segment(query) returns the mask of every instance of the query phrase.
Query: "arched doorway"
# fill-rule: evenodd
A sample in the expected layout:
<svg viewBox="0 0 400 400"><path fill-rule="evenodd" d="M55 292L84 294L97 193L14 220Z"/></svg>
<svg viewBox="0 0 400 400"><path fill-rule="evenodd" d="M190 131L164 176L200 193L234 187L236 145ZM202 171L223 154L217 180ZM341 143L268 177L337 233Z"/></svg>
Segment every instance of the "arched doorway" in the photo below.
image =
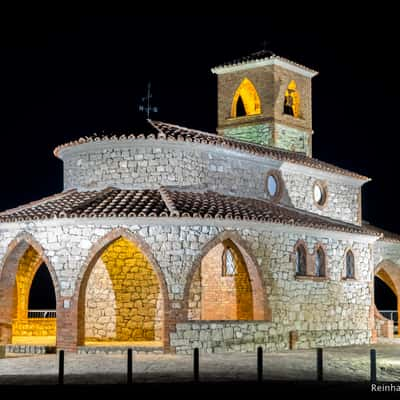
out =
<svg viewBox="0 0 400 400"><path fill-rule="evenodd" d="M375 306L378 312L376 315L376 320L384 321L385 318L393 321L394 334L397 334L398 328L397 324L398 322L399 298L400 280L400 267L390 261L384 261L379 264L375 270L374 287L374 292ZM391 332L386 333L390 336Z"/></svg>
<svg viewBox="0 0 400 400"><path fill-rule="evenodd" d="M133 344L140 346L161 346L165 344L164 324L165 300L165 286L160 277L160 272L144 251L133 235L119 235L115 238L115 234L110 234L111 239L105 238L97 245L99 249L91 260L84 274L79 291L78 330L78 344L88 346Z"/></svg>
<svg viewBox="0 0 400 400"><path fill-rule="evenodd" d="M56 298L57 288L54 284L54 272L49 269L48 260L44 258L42 248L31 241L22 240L11 245L3 266L0 282L0 302L3 331L1 339L3 343L38 345L56 345ZM29 309L32 284L40 291L43 298L52 301L42 303L43 308ZM41 278L46 275L46 280Z"/></svg>
<svg viewBox="0 0 400 400"><path fill-rule="evenodd" d="M188 320L268 320L272 317L266 303L265 292L262 282L260 271L253 259L245 248L243 242L235 234L233 239L224 233L207 245L201 259L192 272L187 293L187 311Z"/></svg>

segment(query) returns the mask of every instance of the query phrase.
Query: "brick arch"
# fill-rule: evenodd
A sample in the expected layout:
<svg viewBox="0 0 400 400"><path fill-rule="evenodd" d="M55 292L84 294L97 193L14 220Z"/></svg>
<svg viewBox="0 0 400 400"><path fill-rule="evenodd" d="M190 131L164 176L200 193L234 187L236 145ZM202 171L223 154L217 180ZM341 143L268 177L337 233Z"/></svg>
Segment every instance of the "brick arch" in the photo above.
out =
<svg viewBox="0 0 400 400"><path fill-rule="evenodd" d="M374 270L374 275L378 277L386 284L387 284L396 296L397 298L397 309L400 313L400 266L390 260L384 260L377 264ZM379 324L382 324L381 331L378 335L386 337L393 337L393 322L382 316L379 312L375 304L374 305L373 309L374 311L375 322L375 326L378 330Z"/></svg>
<svg viewBox="0 0 400 400"><path fill-rule="evenodd" d="M81 269L76 283L75 292L73 298L73 308L77 309L77 328L78 330L77 343L82 344L84 337L84 332L85 306L84 301L85 297L84 292L86 289L87 283L93 268L103 253L109 246L120 238L124 238L134 244L144 255L151 265L156 274L162 295L163 310L162 333L162 341L165 349L169 348L169 337L167 329L170 309L169 305L167 285L164 276L158 263L151 251L150 246L146 243L144 239L124 228L117 228L112 230L96 242L89 251L87 258Z"/></svg>
<svg viewBox="0 0 400 400"><path fill-rule="evenodd" d="M400 266L389 260L383 260L375 267L374 274L383 280L393 291L397 297L400 293ZM389 279L386 279L382 272L386 273Z"/></svg>
<svg viewBox="0 0 400 400"><path fill-rule="evenodd" d="M53 266L39 242L29 233L22 232L13 239L8 246L6 253L0 265L0 329L0 342L10 341L11 337L11 321L16 315L17 301L16 278L18 271L20 260L30 248L34 250L40 262L35 263L34 270L34 274L42 262L46 265L52 280L56 298L57 310L60 308L60 287L58 281L57 275Z"/></svg>
<svg viewBox="0 0 400 400"><path fill-rule="evenodd" d="M255 320L270 320L272 319L266 293L266 289L261 268L257 260L251 252L249 244L235 231L224 231L208 242L203 248L200 255L195 260L187 276L184 292L183 307L182 312L186 319L188 318L189 308L190 289L195 275L201 265L203 258L216 246L225 242L232 242L239 251L245 262L250 279L253 295L253 307L254 311L253 315Z"/></svg>

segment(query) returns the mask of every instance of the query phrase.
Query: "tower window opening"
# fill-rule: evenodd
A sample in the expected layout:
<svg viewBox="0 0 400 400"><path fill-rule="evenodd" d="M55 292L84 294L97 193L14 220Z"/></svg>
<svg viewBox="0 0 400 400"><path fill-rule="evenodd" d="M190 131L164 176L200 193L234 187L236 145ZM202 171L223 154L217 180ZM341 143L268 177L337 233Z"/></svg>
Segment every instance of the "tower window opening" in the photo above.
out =
<svg viewBox="0 0 400 400"><path fill-rule="evenodd" d="M246 116L246 112L242 97L240 96L239 95L236 105L236 117Z"/></svg>
<svg viewBox="0 0 400 400"><path fill-rule="evenodd" d="M231 112L231 117L239 117L255 115L261 114L261 105L259 96L256 89L253 84L249 79L245 78L241 83L237 89L234 95L232 103Z"/></svg>
<svg viewBox="0 0 400 400"><path fill-rule="evenodd" d="M292 80L289 84L285 93L284 106L284 108L283 113L289 115L290 115L296 118L299 118L300 114L300 97L297 91L297 86L294 80Z"/></svg>

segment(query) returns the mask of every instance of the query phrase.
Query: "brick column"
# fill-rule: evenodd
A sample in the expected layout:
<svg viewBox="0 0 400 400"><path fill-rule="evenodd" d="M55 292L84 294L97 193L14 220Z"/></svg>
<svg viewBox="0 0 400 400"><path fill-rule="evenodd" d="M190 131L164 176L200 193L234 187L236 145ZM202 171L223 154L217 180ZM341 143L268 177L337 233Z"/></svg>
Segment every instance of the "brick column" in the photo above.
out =
<svg viewBox="0 0 400 400"><path fill-rule="evenodd" d="M170 301L170 308L165 312L164 345L164 353L176 353L176 349L170 345L170 333L176 332L176 323L187 322L187 310L185 307L185 303L182 299L181 301L177 300Z"/></svg>
<svg viewBox="0 0 400 400"><path fill-rule="evenodd" d="M77 301L73 301L69 298L61 298L57 305L57 348L62 349L69 352L76 352L78 344L78 308Z"/></svg>

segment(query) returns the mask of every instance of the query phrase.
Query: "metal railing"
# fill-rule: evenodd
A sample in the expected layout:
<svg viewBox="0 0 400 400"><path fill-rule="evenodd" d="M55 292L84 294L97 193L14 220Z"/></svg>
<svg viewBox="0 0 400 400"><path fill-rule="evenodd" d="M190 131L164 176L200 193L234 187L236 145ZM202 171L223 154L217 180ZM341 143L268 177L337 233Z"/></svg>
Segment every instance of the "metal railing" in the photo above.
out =
<svg viewBox="0 0 400 400"><path fill-rule="evenodd" d="M56 318L56 310L28 310L28 318Z"/></svg>
<svg viewBox="0 0 400 400"><path fill-rule="evenodd" d="M387 318L394 321L394 324L397 324L398 322L398 311L396 310L379 310L379 313L386 318Z"/></svg>

